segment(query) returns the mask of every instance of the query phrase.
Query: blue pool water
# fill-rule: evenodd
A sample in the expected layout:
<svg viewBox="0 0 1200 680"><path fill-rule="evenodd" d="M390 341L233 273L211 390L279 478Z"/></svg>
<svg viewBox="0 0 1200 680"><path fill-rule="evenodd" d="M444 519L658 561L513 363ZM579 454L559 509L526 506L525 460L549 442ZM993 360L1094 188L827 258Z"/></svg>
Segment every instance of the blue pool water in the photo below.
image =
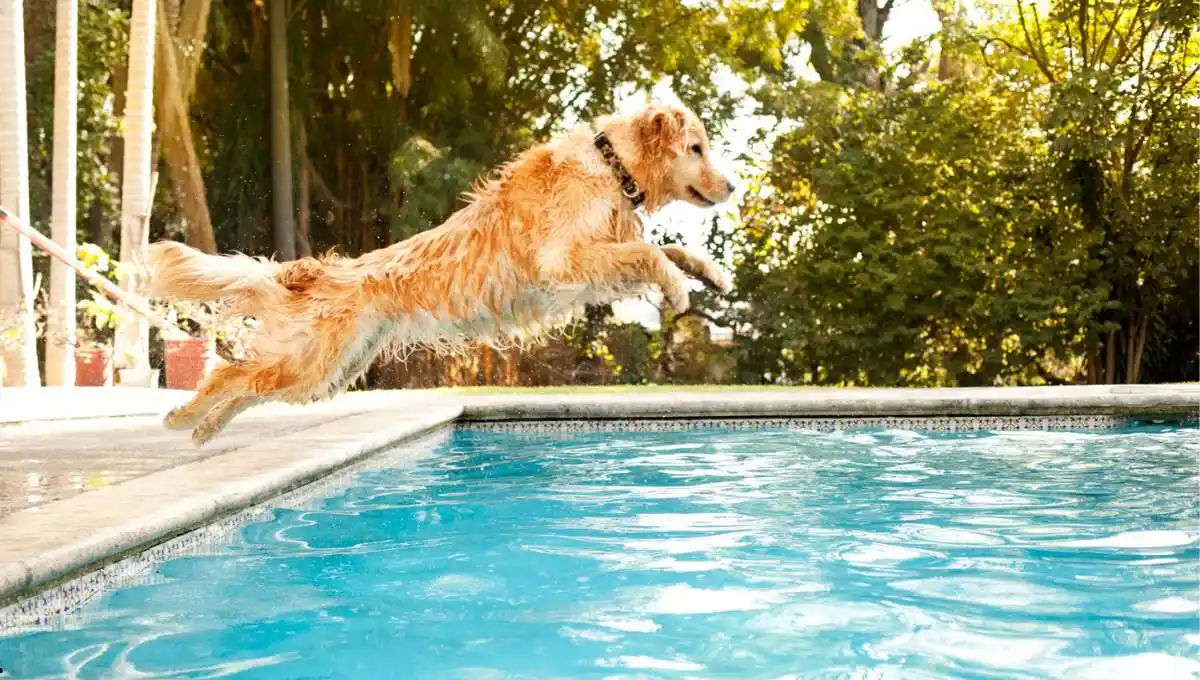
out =
<svg viewBox="0 0 1200 680"><path fill-rule="evenodd" d="M457 432L433 454L409 466L363 472L346 491L301 510L279 509L222 548L165 563L152 583L128 587L95 601L65 629L0 638L0 662L9 677L480 678L1137 678L1148 680L1194 677L1200 667L1200 566L1197 492L1200 430L1156 427L1101 433L1020 433L927 435L905 432L830 434L781 430L539 435Z"/></svg>

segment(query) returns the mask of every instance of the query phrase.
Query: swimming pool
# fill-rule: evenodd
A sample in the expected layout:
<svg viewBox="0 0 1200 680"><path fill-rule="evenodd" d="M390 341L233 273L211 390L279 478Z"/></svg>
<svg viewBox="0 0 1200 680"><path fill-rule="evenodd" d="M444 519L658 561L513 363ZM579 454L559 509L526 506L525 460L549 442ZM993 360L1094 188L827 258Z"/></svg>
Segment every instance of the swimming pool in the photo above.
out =
<svg viewBox="0 0 1200 680"><path fill-rule="evenodd" d="M1197 464L1200 459L1200 432L1195 428L1145 427L1115 431L922 434L906 431L827 433L784 429L532 434L458 430L437 452L409 465L363 472L345 489L304 509L276 509L223 546L163 563L153 579L99 598L61 628L0 639L0 662L9 677L75 677L422 678L758 678L1193 677L1200 667Z"/></svg>

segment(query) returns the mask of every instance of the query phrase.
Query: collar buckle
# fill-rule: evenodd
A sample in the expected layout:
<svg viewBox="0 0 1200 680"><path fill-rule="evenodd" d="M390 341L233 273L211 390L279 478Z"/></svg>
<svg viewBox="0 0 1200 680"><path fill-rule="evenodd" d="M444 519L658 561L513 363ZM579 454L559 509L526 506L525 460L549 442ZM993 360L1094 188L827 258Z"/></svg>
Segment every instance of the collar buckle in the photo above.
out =
<svg viewBox="0 0 1200 680"><path fill-rule="evenodd" d="M645 200L645 192L641 190L636 181L621 162L611 142L606 133L593 127L594 136L593 143L612 170L620 185L622 195L631 202L635 210L641 207Z"/></svg>

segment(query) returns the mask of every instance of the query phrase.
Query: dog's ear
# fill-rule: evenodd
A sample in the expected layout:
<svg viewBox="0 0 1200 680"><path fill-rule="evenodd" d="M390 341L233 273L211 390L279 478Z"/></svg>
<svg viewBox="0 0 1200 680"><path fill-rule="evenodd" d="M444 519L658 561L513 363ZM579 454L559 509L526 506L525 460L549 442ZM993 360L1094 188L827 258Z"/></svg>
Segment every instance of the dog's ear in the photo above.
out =
<svg viewBox="0 0 1200 680"><path fill-rule="evenodd" d="M645 112L639 119L636 126L638 133L639 142L644 151L655 154L663 155L679 151L682 147L684 129L686 121L682 112L665 108L655 107Z"/></svg>

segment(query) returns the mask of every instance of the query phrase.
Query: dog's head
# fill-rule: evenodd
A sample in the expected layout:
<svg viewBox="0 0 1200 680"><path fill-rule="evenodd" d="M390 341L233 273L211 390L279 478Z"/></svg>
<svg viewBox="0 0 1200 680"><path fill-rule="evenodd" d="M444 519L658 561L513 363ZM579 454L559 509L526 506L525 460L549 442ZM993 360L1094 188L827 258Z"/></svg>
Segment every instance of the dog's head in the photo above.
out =
<svg viewBox="0 0 1200 680"><path fill-rule="evenodd" d="M713 164L712 152L704 125L692 111L677 105L655 104L634 115L631 127L638 147L639 159L660 182L664 203L674 199L682 200L702 207L710 207L730 199L735 187Z"/></svg>

